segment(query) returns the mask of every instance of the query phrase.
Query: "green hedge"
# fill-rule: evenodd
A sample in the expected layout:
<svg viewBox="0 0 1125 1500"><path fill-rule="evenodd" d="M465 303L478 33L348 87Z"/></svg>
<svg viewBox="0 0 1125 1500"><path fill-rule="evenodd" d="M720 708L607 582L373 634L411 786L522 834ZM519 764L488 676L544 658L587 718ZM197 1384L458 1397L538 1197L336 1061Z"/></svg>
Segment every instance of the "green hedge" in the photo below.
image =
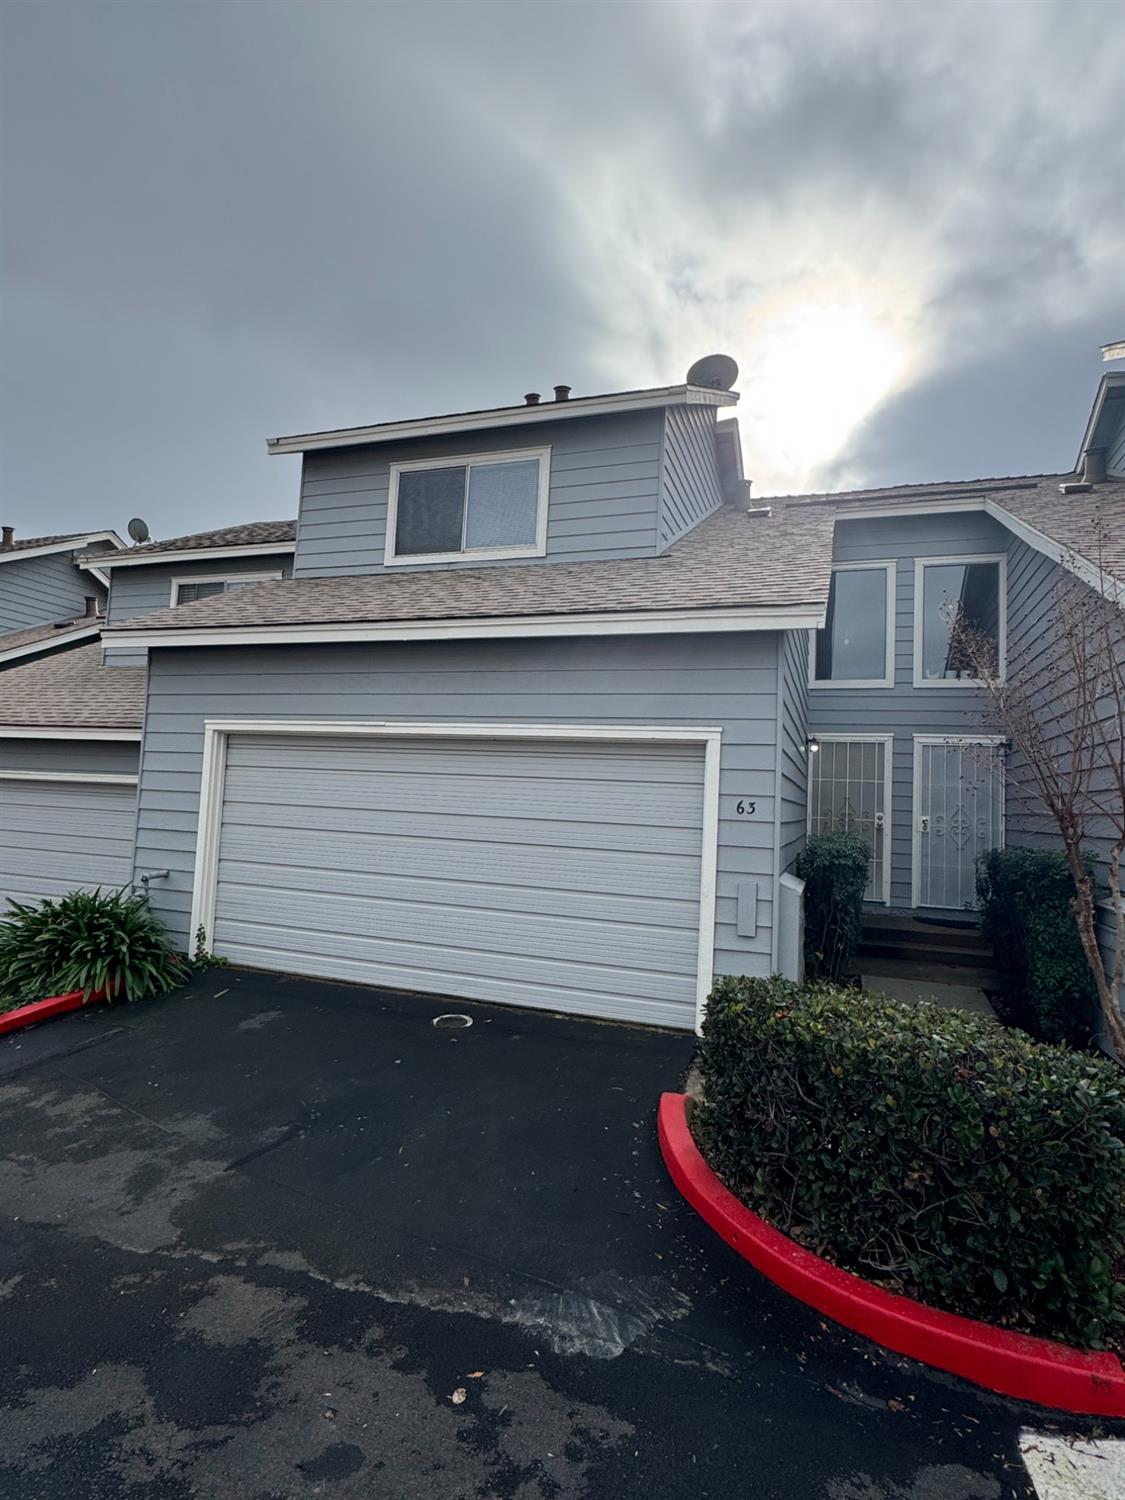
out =
<svg viewBox="0 0 1125 1500"><path fill-rule="evenodd" d="M1125 1107L1120 1070L1103 1058L1046 1046L984 1018L927 1004L904 1005L859 991L746 978L721 980L711 997L700 1045L704 1095L692 1123L709 1163L746 1204L797 1240L851 1270L939 1307L1097 1348L1121 1317L1112 1263L1125 1247Z"/></svg>
<svg viewBox="0 0 1125 1500"><path fill-rule="evenodd" d="M984 936L993 944L1008 1017L1043 1042L1089 1046L1098 1004L1097 990L1073 915L1074 884L1063 853L1010 847L983 855L978 865L977 892Z"/></svg>
<svg viewBox="0 0 1125 1500"><path fill-rule="evenodd" d="M810 836L795 865L797 875L805 881L805 961L807 974L813 978L839 980L846 973L857 948L862 924L862 903L868 877L870 849L865 840L855 833L839 832Z"/></svg>

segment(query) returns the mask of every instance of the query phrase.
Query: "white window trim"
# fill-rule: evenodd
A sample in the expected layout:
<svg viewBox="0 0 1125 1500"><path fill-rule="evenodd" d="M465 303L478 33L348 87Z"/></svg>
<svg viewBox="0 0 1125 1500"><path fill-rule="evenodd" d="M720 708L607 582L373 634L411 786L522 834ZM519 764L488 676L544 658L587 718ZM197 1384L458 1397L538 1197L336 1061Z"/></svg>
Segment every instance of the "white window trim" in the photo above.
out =
<svg viewBox="0 0 1125 1500"><path fill-rule="evenodd" d="M384 565L389 567L426 566L442 562L486 561L510 558L544 556L546 551L547 519L551 447L543 447L495 452L484 452L390 464L389 494L384 554ZM534 459L539 463L536 532L535 542L529 544L483 549L467 549L437 553L397 556L394 549L397 526L399 476L405 472L507 462L527 461ZM463 528L467 515L467 504L463 514Z"/></svg>
<svg viewBox="0 0 1125 1500"><path fill-rule="evenodd" d="M886 906L891 905L893 784L894 733L827 733L815 732L815 739L820 743L878 743L884 745L884 837L882 895L874 899ZM816 757L809 755L806 831L808 836L812 834L812 789Z"/></svg>
<svg viewBox="0 0 1125 1500"><path fill-rule="evenodd" d="M832 564L832 575L838 572L883 569L886 574L885 669L881 679L817 679L815 675L816 665L816 631L810 633L808 675L810 690L825 690L882 689L893 688L895 684L895 639L897 568L895 560L852 561Z"/></svg>
<svg viewBox="0 0 1125 1500"><path fill-rule="evenodd" d="M990 745L1001 746L1006 743L1004 736L983 734L968 735L916 733L912 736L913 744L912 797L911 806L912 840L911 869L911 908L918 908L921 880L921 832L919 808L921 801L921 748L926 745ZM1006 847L1006 766L1002 756L999 760L1000 787L999 848ZM954 908L933 908L940 910L951 910Z"/></svg>
<svg viewBox="0 0 1125 1500"><path fill-rule="evenodd" d="M605 726L513 723L225 719L205 720L201 785L189 932L196 935L202 927L207 947L213 942L219 847L229 734L403 738L584 741L595 742L701 744L704 748L704 778L701 829L700 897L695 1016L697 1030L701 1028L707 999L713 984L718 847L721 728L709 727Z"/></svg>
<svg viewBox="0 0 1125 1500"><path fill-rule="evenodd" d="M948 565L998 563L998 668L1001 681L1006 676L1007 618L1007 553L989 553L951 556L919 557L914 558L914 602L913 685L915 689L935 689L939 690L977 688L982 686L981 680L976 678L928 679L923 676L924 575L927 567Z"/></svg>
<svg viewBox="0 0 1125 1500"><path fill-rule="evenodd" d="M227 573L192 576L188 575L175 577L171 580L170 602L171 608L179 605L179 590L184 585L221 582L227 584L233 582L248 584L282 579L284 575L280 570L249 573Z"/></svg>

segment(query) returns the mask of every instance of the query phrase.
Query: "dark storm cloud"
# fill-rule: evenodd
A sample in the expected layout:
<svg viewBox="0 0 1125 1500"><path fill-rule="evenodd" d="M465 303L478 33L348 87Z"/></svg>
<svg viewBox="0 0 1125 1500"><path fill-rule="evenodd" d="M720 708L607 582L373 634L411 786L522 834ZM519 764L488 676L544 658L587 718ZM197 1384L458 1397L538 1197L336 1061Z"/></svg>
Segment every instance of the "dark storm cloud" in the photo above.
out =
<svg viewBox="0 0 1125 1500"><path fill-rule="evenodd" d="M840 3L418 4L41 1L2 9L3 511L26 532L147 515L158 532L294 510L297 466L264 457L266 435L510 400L560 379L586 390L680 378L694 354L726 346L743 362L748 465L770 487L1041 466L1044 435L1057 429L1067 464L1097 374L1093 346L1125 328L1123 166L1125 44L1100 4L942 5ZM805 413L827 438L801 443L802 373L786 364L786 329L800 328L815 348L819 316L825 327L876 331L868 371L848 383L847 348L820 349L855 392L856 412Z"/></svg>

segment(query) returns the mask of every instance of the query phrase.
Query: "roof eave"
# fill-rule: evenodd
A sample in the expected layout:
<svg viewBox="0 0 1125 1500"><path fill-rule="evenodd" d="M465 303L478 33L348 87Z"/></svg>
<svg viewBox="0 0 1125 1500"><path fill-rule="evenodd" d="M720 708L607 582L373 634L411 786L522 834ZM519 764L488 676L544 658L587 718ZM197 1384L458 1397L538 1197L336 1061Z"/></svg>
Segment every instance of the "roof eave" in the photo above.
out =
<svg viewBox="0 0 1125 1500"><path fill-rule="evenodd" d="M80 534L69 540L35 547L19 547L8 550L0 550L0 563L68 551L74 551L98 541L106 541L119 550L127 550L127 545L113 530L86 534ZM80 566L86 560L97 562L99 566L104 565L106 559L104 554L95 554L89 559L76 559Z"/></svg>
<svg viewBox="0 0 1125 1500"><path fill-rule="evenodd" d="M191 647L217 645L329 644L390 640L398 641L625 634L661 634L747 632L822 628L827 606L823 599L777 605L530 615L328 623L209 626L142 629L125 626L104 632L107 641L139 647Z"/></svg>
<svg viewBox="0 0 1125 1500"><path fill-rule="evenodd" d="M211 561L216 559L294 554L296 546L295 541L243 544L202 548L170 548L166 550L140 553L127 548L125 556L110 558L99 557L78 559L81 566L86 566L96 561L98 568L112 568L198 561Z"/></svg>
<svg viewBox="0 0 1125 1500"><path fill-rule="evenodd" d="M266 440L269 454L287 454L342 447L388 443L411 439L505 428L681 404L732 406L740 399L735 392L695 386L681 385L637 392L573 398L563 401L517 406L438 417L280 437Z"/></svg>

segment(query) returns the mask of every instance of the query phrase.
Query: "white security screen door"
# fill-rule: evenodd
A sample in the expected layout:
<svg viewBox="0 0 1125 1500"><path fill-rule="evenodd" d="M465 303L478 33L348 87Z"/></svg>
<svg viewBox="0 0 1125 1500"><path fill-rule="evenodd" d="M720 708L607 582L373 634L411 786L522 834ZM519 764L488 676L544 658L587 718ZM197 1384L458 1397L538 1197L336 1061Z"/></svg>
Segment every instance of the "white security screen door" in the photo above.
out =
<svg viewBox="0 0 1125 1500"><path fill-rule="evenodd" d="M872 848L865 900L889 903L890 892L889 830L890 826L890 773L893 740L891 736L839 737L818 735L819 751L810 755L809 833L848 831L860 834Z"/></svg>
<svg viewBox="0 0 1125 1500"><path fill-rule="evenodd" d="M915 740L914 871L914 905L955 910L975 910L976 861L982 853L1003 845L1004 823L1003 753L999 742L956 738L916 736Z"/></svg>

